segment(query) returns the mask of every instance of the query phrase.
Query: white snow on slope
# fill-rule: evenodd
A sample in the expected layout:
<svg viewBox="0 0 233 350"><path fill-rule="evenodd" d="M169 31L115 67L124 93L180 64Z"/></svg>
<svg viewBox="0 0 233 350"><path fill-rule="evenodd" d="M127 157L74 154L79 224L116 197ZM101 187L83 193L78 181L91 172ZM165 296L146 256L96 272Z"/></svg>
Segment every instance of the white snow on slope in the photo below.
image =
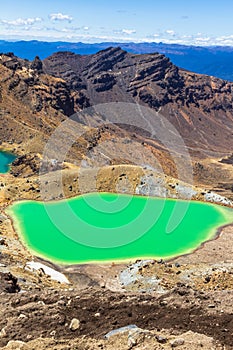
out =
<svg viewBox="0 0 233 350"><path fill-rule="evenodd" d="M69 284L70 283L66 276L63 274L41 263L32 261L26 264L26 269L31 270L31 271L36 270L43 269L44 272L52 278L50 279L52 279L61 283L65 283Z"/></svg>

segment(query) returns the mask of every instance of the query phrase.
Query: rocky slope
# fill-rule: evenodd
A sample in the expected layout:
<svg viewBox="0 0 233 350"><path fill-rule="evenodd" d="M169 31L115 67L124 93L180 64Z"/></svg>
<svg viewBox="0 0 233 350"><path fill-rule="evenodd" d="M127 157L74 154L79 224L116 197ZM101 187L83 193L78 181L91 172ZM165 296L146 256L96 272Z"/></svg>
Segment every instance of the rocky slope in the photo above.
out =
<svg viewBox="0 0 233 350"><path fill-rule="evenodd" d="M196 74L182 70L173 65L169 59L160 54L140 55L130 54L118 48L109 48L94 55L82 56L67 52L56 53L42 62L37 57L31 62L20 59L11 54L0 56L1 82L1 113L5 122L1 130L7 131L6 119L13 118L8 124L23 123L22 127L29 126L41 132L48 132L66 116L70 116L76 112L99 103L112 102L132 102L147 106L158 111L170 120L184 139L191 151L196 152L211 150L217 154L228 154L232 148L233 102L232 96L233 90L233 84L216 78Z"/></svg>
<svg viewBox="0 0 233 350"><path fill-rule="evenodd" d="M215 151L229 152L232 147L233 101L232 97L233 89L233 84L216 78L196 74L180 69L172 64L170 60L161 54L137 55L131 54L118 48L110 48L88 56L82 56L67 52L56 53L43 61L43 68L45 72L55 77L64 79L74 95L74 107L76 111L98 103L115 102L135 102L149 107L158 110L170 120L184 138L188 145L200 149L211 149Z"/></svg>
<svg viewBox="0 0 233 350"><path fill-rule="evenodd" d="M199 349L210 350L233 349L231 333L232 322L230 313L218 313L221 307L225 308L230 305L230 300L217 303L213 302L213 294L196 292L185 286L177 286L172 293L159 296L129 294L125 293L114 293L93 288L83 291L33 291L21 296L2 296L6 306L0 312L1 317L0 326L2 330L0 334L0 346L4 349L87 349L105 349L112 350L118 348L123 350L134 349L142 350L156 349L161 350L177 348L194 350ZM115 328L115 334L110 332Z"/></svg>
<svg viewBox="0 0 233 350"><path fill-rule="evenodd" d="M159 111L174 125L184 140L192 157L195 180L196 184L213 189L221 194L232 197L231 184L233 180L231 162L218 163L224 158L230 157L232 153L232 137L233 119L232 98L233 84L216 78L196 74L182 70L173 65L165 56L159 54L141 55L130 54L118 48L109 48L94 55L82 56L67 52L56 53L42 62L37 56L32 62L20 59L11 54L0 56L1 85L0 94L1 102L0 117L1 121L0 136L2 147L14 150L22 156L30 152L31 166L27 158L26 164L36 171L34 158L41 154L50 135L61 122L74 113L103 102L135 102ZM161 142L151 139L150 135L146 135L139 129L125 125L124 128L106 128L98 115L100 121L96 128L89 130L74 147L72 156L68 159L72 162L88 157L87 150L95 150L104 141L112 142L108 149L113 149L113 142L123 156L115 155L110 164L128 163L130 158L126 156L130 142L141 144L144 150L137 153L152 152L162 165L165 174L176 177L175 166L168 152L161 146ZM18 176L22 172L13 167L12 172ZM86 132L85 126L79 124L81 133ZM137 164L144 164L144 159L138 159ZM129 120L125 116L125 124ZM80 121L85 124L85 119Z"/></svg>

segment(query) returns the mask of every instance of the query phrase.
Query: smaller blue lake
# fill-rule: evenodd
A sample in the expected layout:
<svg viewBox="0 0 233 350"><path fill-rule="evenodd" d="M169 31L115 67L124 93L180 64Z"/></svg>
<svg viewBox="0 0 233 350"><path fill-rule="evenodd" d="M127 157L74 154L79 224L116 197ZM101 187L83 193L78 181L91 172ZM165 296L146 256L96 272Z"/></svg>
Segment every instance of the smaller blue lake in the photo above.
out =
<svg viewBox="0 0 233 350"><path fill-rule="evenodd" d="M0 151L0 173L6 173L8 172L10 168L10 164L16 159L16 156L10 153L4 151Z"/></svg>

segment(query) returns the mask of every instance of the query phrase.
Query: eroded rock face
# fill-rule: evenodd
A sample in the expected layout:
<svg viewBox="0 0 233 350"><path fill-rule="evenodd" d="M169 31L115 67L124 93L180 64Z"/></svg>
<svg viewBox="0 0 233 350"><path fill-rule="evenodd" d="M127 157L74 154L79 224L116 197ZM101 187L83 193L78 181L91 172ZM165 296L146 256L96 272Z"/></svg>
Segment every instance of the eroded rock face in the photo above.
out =
<svg viewBox="0 0 233 350"><path fill-rule="evenodd" d="M74 103L70 90L65 82L61 79L51 79L43 73L43 66L42 62L38 56L31 62L19 58L11 54L0 56L0 69L1 65L5 68L1 75L2 75L2 82L8 87L8 92L12 94L15 99L27 106L34 112L40 112L51 107L58 111L60 111L66 115L70 115L74 113L73 107Z"/></svg>
<svg viewBox="0 0 233 350"><path fill-rule="evenodd" d="M13 53L9 53L2 55L2 56L1 60L3 65L8 68L14 71L17 69L23 68L22 67L22 60L17 58Z"/></svg>
<svg viewBox="0 0 233 350"><path fill-rule="evenodd" d="M178 131L192 149L196 147L197 142L202 149L228 152L232 147L232 138L231 129L233 125L232 119L233 113L233 83L212 77L193 73L178 68L165 56L157 53L141 55L131 54L118 48L109 48L92 55L79 55L69 52L58 52L41 62L38 56L31 62L20 59L11 54L0 56L1 82L1 90L2 104L6 104L6 99L10 94L10 99L25 106L34 114L42 113L46 121L42 126L48 126L48 116L59 114L70 116L79 111L96 104L114 102L121 102L138 103L160 112L172 122Z"/></svg>
<svg viewBox="0 0 233 350"><path fill-rule="evenodd" d="M43 65L46 72L54 76L64 79L67 83L70 89L78 90L83 90L87 98L89 98L92 104L97 103L96 94L91 92L102 93L108 91L108 96L105 96L105 102L109 102L111 95L114 91L115 100L122 101L122 90L130 98L138 96L140 101L145 103L153 108L158 108L170 103L188 107L192 105L197 108L201 108L206 112L213 110L232 110L232 98L233 84L219 79L184 71L173 65L171 61L163 55L157 53L153 54L136 55L128 53L118 48L111 48L101 51L96 54L87 56L82 56L67 52L59 52L44 60ZM104 97L100 93L99 98Z"/></svg>
<svg viewBox="0 0 233 350"><path fill-rule="evenodd" d="M31 106L36 112L41 111L49 105L69 116L76 111L97 103L114 101L131 102L139 102L157 110L162 107L169 105L172 110L177 111L183 108L192 108L193 115L198 108L195 118L200 122L205 114L211 114L215 119L222 112L233 113L233 101L232 96L233 84L216 78L192 73L178 68L165 56L157 53L153 54L137 55L128 53L118 47L103 50L93 55L83 56L68 52L59 52L49 57L42 62L38 56L31 62L17 58L11 53L1 56L0 62L8 71L8 76L3 80L8 82L8 88L15 96ZM179 117L181 120L185 117L180 113Z"/></svg>
<svg viewBox="0 0 233 350"><path fill-rule="evenodd" d="M17 282L17 278L15 277L10 273L4 273L0 272L0 290L1 292L12 293L16 293L20 291L20 288Z"/></svg>
<svg viewBox="0 0 233 350"><path fill-rule="evenodd" d="M230 130L232 126L233 104L233 83L212 77L193 73L178 68L165 56L157 53L140 55L127 53L118 47L103 50L93 55L82 56L66 52L60 52L49 57L43 61L43 69L49 74L55 77L64 79L68 87L75 97L74 106L75 111L100 103L121 102L139 103L160 112L171 121L191 147L195 147L197 141L208 150L210 145L215 147L220 144L226 151L232 148ZM219 130L218 123L222 120L221 134ZM205 139L202 138L205 133Z"/></svg>

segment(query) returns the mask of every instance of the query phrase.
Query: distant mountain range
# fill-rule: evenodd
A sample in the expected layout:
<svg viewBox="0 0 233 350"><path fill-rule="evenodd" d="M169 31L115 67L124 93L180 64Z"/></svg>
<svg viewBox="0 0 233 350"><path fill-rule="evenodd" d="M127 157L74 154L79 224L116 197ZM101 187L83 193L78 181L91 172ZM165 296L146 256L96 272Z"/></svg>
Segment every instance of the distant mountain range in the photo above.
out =
<svg viewBox="0 0 233 350"><path fill-rule="evenodd" d="M61 51L70 51L77 54L85 55L94 54L101 50L111 47L120 47L128 52L138 54L158 52L164 54L171 59L174 64L180 67L197 73L210 75L226 80L233 81L233 47L201 47L159 43L122 43L108 42L92 44L83 43L57 42L27 41L21 41L13 42L0 40L0 52L3 53L12 52L17 56L25 59L32 60L37 55L42 59L44 59L56 52Z"/></svg>

